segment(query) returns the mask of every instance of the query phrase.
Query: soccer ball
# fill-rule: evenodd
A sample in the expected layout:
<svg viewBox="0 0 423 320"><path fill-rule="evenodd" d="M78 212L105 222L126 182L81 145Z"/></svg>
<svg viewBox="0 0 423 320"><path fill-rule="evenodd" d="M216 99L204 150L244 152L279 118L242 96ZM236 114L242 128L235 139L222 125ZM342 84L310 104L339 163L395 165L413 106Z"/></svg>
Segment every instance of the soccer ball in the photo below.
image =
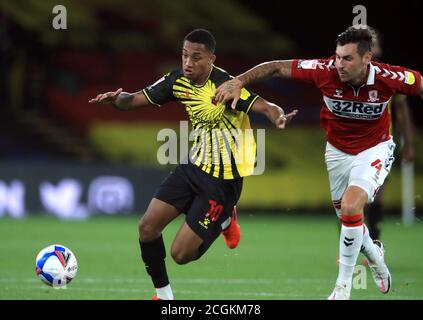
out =
<svg viewBox="0 0 423 320"><path fill-rule="evenodd" d="M46 284L53 287L63 287L71 281L76 275L78 267L76 257L71 250L64 246L55 244L42 249L38 254L36 258L36 265L35 267L36 275Z"/></svg>

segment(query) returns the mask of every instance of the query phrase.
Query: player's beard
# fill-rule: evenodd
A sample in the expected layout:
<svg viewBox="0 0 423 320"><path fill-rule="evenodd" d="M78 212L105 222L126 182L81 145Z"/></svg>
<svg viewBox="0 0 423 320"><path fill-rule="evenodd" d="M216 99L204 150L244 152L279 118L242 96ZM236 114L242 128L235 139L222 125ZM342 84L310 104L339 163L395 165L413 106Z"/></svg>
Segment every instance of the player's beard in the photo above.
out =
<svg viewBox="0 0 423 320"><path fill-rule="evenodd" d="M338 70L338 74L341 82L346 83L350 81L351 79L350 75L347 73L343 73L341 74Z"/></svg>

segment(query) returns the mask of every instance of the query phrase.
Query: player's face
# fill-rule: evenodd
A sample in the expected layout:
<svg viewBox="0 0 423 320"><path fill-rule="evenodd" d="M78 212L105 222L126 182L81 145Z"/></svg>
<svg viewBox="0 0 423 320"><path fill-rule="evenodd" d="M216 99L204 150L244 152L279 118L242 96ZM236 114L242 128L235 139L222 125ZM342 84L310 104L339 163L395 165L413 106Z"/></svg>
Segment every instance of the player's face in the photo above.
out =
<svg viewBox="0 0 423 320"><path fill-rule="evenodd" d="M341 81L348 83L357 84L366 74L368 65L370 62L371 57L371 53L366 53L362 56L357 52L357 43L350 43L342 46L338 45L336 49L336 67Z"/></svg>
<svg viewBox="0 0 423 320"><path fill-rule="evenodd" d="M195 84L202 84L207 78L209 74L211 67L215 60L215 55L210 52L203 44L185 41L183 45L182 54L182 64L184 76L191 80Z"/></svg>

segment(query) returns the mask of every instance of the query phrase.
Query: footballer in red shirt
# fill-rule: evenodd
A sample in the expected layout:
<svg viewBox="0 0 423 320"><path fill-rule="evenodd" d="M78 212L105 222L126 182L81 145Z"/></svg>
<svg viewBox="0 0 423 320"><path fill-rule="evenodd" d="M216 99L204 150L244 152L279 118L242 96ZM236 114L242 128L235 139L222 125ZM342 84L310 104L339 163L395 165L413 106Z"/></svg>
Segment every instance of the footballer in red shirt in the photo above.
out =
<svg viewBox="0 0 423 320"><path fill-rule="evenodd" d="M372 35L367 28L350 27L337 37L335 55L327 59L295 60L280 60L263 63L224 83L215 92L215 101L223 103L233 99L232 108L236 105L242 88L254 82L272 77L300 80L313 84L321 91L323 98L320 116L321 127L326 131L327 139L325 158L329 177L332 200L338 216L342 223L339 244L340 255L338 277L333 291L328 298L333 300L350 299L352 277L357 258L361 250L368 260L373 278L380 292L387 293L391 290L392 278L384 259L384 249L381 243L371 239L363 222L363 210L366 203L371 202L387 176L393 163L395 144L389 132L390 115L386 107L394 94L419 95L423 98L423 89L422 78L419 72L406 68L372 61Z"/></svg>

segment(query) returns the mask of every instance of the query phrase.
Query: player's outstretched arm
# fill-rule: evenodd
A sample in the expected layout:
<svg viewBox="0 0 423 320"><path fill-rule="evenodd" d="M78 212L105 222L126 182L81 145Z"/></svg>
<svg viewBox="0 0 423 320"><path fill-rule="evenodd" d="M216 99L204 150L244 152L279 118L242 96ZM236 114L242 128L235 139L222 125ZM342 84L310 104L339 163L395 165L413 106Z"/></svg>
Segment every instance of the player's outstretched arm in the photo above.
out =
<svg viewBox="0 0 423 320"><path fill-rule="evenodd" d="M94 98L89 100L89 104L90 103L111 104L118 109L123 110L128 110L138 108L144 106L146 106L150 104L142 91L137 92L133 93L123 92L122 88L120 88L113 92L108 92L99 94Z"/></svg>
<svg viewBox="0 0 423 320"><path fill-rule="evenodd" d="M258 98L254 103L251 109L253 111L264 115L279 129L284 129L287 123L289 123L293 117L297 114L298 110L296 109L289 113L285 114L284 110L280 107L261 98Z"/></svg>
<svg viewBox="0 0 423 320"><path fill-rule="evenodd" d="M241 93L241 89L249 84L274 77L291 78L291 74L292 60L278 60L263 63L256 66L244 73L232 79L225 82L218 87L215 94L215 100L220 103L225 103L228 101L233 99L231 106L234 110Z"/></svg>

